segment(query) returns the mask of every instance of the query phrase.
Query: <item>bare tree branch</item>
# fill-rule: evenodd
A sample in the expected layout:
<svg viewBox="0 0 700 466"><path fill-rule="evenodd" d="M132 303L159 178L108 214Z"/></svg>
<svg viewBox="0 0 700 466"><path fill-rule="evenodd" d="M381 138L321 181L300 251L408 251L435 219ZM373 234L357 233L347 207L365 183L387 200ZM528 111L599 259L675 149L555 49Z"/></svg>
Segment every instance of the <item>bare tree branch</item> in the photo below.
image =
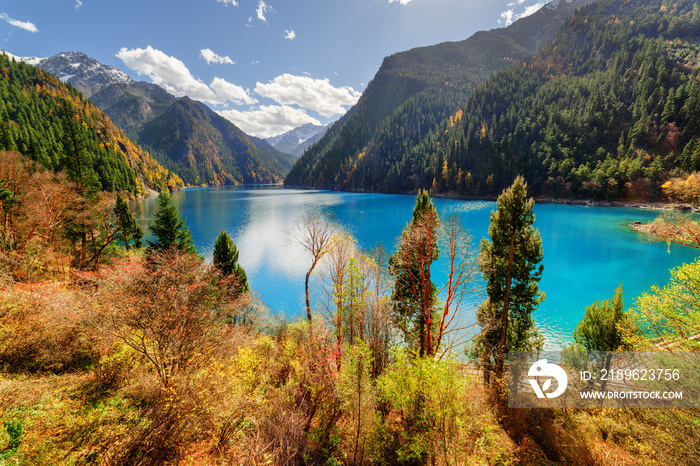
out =
<svg viewBox="0 0 700 466"><path fill-rule="evenodd" d="M310 253L312 257L312 263L305 277L305 293L307 316L308 321L311 322L312 318L309 295L309 279L311 274L318 263L333 247L333 238L335 234L335 227L326 221L308 213L296 226L294 231L291 235L292 239Z"/></svg>

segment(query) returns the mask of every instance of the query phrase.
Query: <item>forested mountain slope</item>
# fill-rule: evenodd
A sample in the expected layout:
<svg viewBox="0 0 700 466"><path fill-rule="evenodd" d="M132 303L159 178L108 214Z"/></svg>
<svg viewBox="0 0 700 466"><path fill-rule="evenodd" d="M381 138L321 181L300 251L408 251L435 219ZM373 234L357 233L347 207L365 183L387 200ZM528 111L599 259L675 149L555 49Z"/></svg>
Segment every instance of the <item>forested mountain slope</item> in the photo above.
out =
<svg viewBox="0 0 700 466"><path fill-rule="evenodd" d="M265 142L247 135L233 124L203 104L185 97L177 98L156 85L143 82L116 83L103 89L89 99L100 107L131 137L150 151L160 163L179 174L187 185L214 185L244 183L266 183L280 181L293 165L294 157L281 153Z"/></svg>
<svg viewBox="0 0 700 466"><path fill-rule="evenodd" d="M86 181L95 188L111 191L128 191L136 195L144 194L149 189L176 189L183 186L182 180L176 175L163 167L146 152L126 137L101 110L86 100L76 89L53 76L35 67L11 59L0 53L0 150L17 150L53 170L76 169L76 162Z"/></svg>
<svg viewBox="0 0 700 466"><path fill-rule="evenodd" d="M218 185L242 183L266 183L280 181L289 168L276 157L280 153L263 141L255 141L227 120L212 111L202 103L184 97L176 100L162 115L145 123L138 131L138 141L146 147L150 148L162 164L172 170L177 171L186 183L192 185Z"/></svg>
<svg viewBox="0 0 700 466"><path fill-rule="evenodd" d="M533 54L544 44L551 40L558 29L578 7L587 4L592 0L554 1L531 16L523 18L506 28L478 32L467 40L418 48L387 57L358 102L348 113L329 129L325 136L305 153L286 178L286 185L347 189L352 189L353 185L348 182L348 175L360 159L379 160L400 156L409 147L416 144L461 105L474 87L499 70L512 65Z"/></svg>
<svg viewBox="0 0 700 466"><path fill-rule="evenodd" d="M102 64L81 52L63 52L48 58L20 57L4 52L12 58L40 68L58 77L62 82L69 83L107 114L126 135L147 149L162 164L184 179L186 185L211 185L243 183L265 183L278 181L286 175L296 158L278 151L263 141L245 134L229 121L201 103L197 103L197 109L191 106L191 102L174 96L157 85L144 82L136 82L123 72L113 67ZM192 111L181 112L188 107Z"/></svg>
<svg viewBox="0 0 700 466"><path fill-rule="evenodd" d="M670 3L657 0L602 0L582 8L558 33L555 40L533 57L494 75L468 97L460 109L442 121L439 128L417 138L407 138L405 132L395 134L395 144L402 145L401 150L359 153L334 171L329 188L402 192L423 188L469 196L492 196L511 183L517 174L525 175L532 194L545 196L654 199L663 181L682 172L700 170L700 84L697 77L700 58L700 11L697 2L686 0Z"/></svg>
<svg viewBox="0 0 700 466"><path fill-rule="evenodd" d="M582 10L564 26L553 43L534 57L496 75L472 94L460 111L442 123L441 127L399 158L384 161L380 171L389 176L383 184L375 178L353 177L353 184L388 190L410 190L420 186L431 187L438 192L452 191L468 195L492 195L511 183L517 174L525 175L533 194L562 197L650 199L656 197L661 183L670 177L700 169L700 86L698 70L700 59L700 8L696 1L684 0L671 4L660 0L601 0Z"/></svg>

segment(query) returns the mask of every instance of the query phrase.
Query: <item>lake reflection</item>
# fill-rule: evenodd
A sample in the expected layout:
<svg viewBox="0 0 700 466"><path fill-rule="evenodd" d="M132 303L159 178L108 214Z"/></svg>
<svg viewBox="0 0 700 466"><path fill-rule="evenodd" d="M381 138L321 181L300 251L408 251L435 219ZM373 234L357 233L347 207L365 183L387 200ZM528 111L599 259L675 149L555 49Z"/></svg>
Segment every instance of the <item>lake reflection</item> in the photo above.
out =
<svg viewBox="0 0 700 466"><path fill-rule="evenodd" d="M239 261L246 271L250 286L273 311L294 317L304 316L304 276L310 264L310 256L289 238L296 223L308 213L334 221L357 238L360 247L369 249L381 242L389 253L395 249L397 239L411 218L415 197L408 195L368 194L286 189L276 186L247 186L238 187L191 189L173 193L172 197L186 218L198 250L210 261L214 242L222 229L227 231L240 251ZM582 317L586 306L598 300L611 297L618 284L622 282L626 308L632 305L635 298L655 284L664 285L668 279L668 269L694 260L695 250L662 243L646 243L625 226L636 220L647 221L657 217L657 212L634 209L551 205L535 205L536 227L541 231L544 254L544 272L540 287L548 296L534 316L546 338L548 349L557 349L570 341L573 330ZM441 219L455 212L474 238L474 248L487 233L491 210L495 208L494 202L433 199ZM484 299L482 282L479 290L463 307L463 324L469 324L475 321L475 306ZM139 216L143 224L151 216L155 203L155 196L138 203ZM445 279L442 260L437 263L439 271L433 278L439 286ZM318 292L321 284L312 282L312 287ZM319 295L314 301L319 304Z"/></svg>

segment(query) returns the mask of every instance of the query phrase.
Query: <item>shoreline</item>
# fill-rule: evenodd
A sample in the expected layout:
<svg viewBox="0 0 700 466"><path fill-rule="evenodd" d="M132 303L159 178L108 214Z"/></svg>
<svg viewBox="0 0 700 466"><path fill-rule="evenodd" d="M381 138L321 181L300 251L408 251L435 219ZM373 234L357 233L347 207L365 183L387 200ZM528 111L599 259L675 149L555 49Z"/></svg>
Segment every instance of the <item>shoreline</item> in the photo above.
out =
<svg viewBox="0 0 700 466"><path fill-rule="evenodd" d="M700 206L693 206L689 204L655 202L633 201L605 201L583 200L577 200L557 199L545 198L539 199L535 198L535 203L550 204L575 205L598 207L623 207L636 208L646 210L673 211L680 212L700 212Z"/></svg>
<svg viewBox="0 0 700 466"><path fill-rule="evenodd" d="M581 199L534 198L536 203L547 204L574 205L596 207L624 207L649 210L687 212L700 213L700 205L696 206L689 204L683 203L652 201L617 200L613 201ZM304 186L295 186L291 185L287 186L281 182L283 189L319 190L323 191L356 193L381 194L415 195L415 192L388 193L379 191L363 190L341 190L329 188L316 188ZM433 193L429 195L434 198L439 198L469 201L496 201L497 197L465 197L452 193Z"/></svg>

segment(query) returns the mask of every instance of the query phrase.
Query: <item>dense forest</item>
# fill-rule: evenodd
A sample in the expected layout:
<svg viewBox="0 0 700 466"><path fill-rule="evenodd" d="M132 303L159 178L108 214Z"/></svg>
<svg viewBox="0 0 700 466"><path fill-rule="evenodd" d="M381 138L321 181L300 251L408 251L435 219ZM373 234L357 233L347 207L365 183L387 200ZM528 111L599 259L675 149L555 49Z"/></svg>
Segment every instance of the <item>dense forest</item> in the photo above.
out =
<svg viewBox="0 0 700 466"><path fill-rule="evenodd" d="M664 2L603 0L582 8L560 31L553 42L535 56L493 76L471 94L461 108L440 123L439 128L424 135L415 144L406 138L408 127L393 131L390 139L401 142L400 150L388 150L383 146L361 147L334 172L327 186L338 189L409 192L423 187L437 193L458 193L465 196L492 196L511 183L517 174L524 174L534 194L540 196L610 199L628 198L649 199L657 197L663 180L699 169L700 153L697 140L700 135L700 86L698 82L700 11L694 1L680 1L668 6ZM314 179L314 165L305 165L303 159L294 169L300 184L325 186ZM416 121L428 113L417 107L413 112Z"/></svg>
<svg viewBox="0 0 700 466"><path fill-rule="evenodd" d="M505 28L479 32L462 42L449 42L399 53L386 58L356 105L332 127L322 139L305 153L284 181L290 186L309 186L342 189L355 189L354 185L345 183L347 173L353 170L355 162L367 155L394 156L401 154L421 140L442 121L456 111L475 86L483 82L495 72L512 65L533 54L552 38L565 19L573 13L578 6L586 4L589 0L578 0L572 3L560 2L555 8L548 7ZM358 189L372 189L370 185Z"/></svg>
<svg viewBox="0 0 700 466"><path fill-rule="evenodd" d="M36 68L0 55L0 130L0 150L18 151L54 171L64 169L73 177L73 168L81 171L80 177L90 181L90 186L96 190L127 191L135 195L144 195L148 189L176 189L183 186L182 180L170 171L165 169L146 152L128 139L110 120L103 112L83 98L81 94L71 86L61 83L57 78Z"/></svg>

